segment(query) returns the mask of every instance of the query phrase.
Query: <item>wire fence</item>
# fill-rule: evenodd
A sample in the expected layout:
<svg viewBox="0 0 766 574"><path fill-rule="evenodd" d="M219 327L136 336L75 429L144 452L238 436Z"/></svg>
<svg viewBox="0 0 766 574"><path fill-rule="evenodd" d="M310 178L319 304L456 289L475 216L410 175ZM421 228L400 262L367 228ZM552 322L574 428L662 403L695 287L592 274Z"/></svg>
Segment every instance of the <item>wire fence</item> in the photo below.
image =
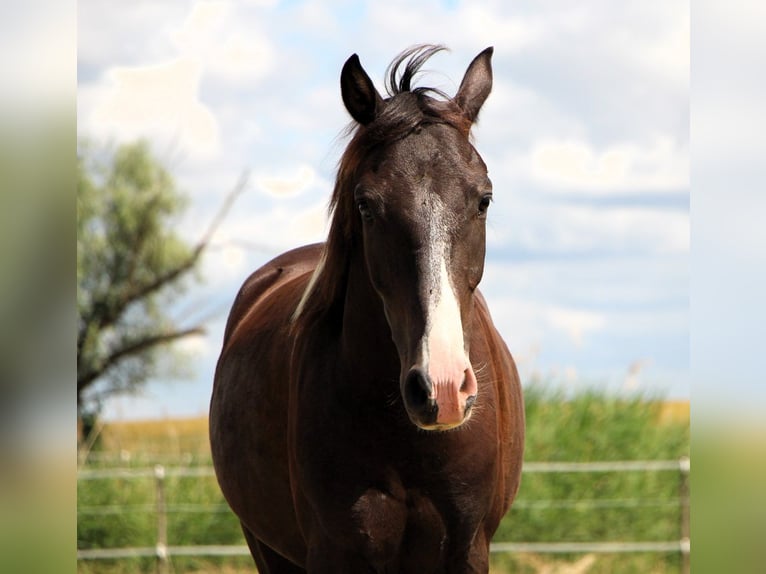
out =
<svg viewBox="0 0 766 574"><path fill-rule="evenodd" d="M683 457L677 460L647 461L569 462L526 462L523 468L523 473L573 473L676 472L679 476L679 488L676 500L642 498L555 500L516 500L514 508L562 508L567 509L600 508L628 508L642 506L677 506L680 510L679 536L677 540L637 542L614 541L606 542L491 542L490 553L576 554L581 553L681 553L681 571L685 574L690 572L689 478L690 474L690 458ZM156 516L156 542L154 546L115 548L77 549L77 560L94 560L156 557L158 572L167 572L171 556L191 556L220 557L249 556L247 545L194 545L174 546L168 545L167 516L173 513L230 513L227 504L166 503L166 482L168 477L181 478L214 477L213 466L165 466L157 463L153 468L99 468L81 469L78 473L78 482L109 479L129 480L154 477L155 504L78 506L78 515L99 515L122 514L129 512L154 512Z"/></svg>

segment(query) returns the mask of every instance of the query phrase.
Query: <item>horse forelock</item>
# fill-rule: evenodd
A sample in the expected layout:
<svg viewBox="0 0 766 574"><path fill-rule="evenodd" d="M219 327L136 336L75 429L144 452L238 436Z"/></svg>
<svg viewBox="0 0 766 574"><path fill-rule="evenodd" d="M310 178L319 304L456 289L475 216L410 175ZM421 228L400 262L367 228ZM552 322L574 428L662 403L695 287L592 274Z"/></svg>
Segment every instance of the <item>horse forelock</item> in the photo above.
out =
<svg viewBox="0 0 766 574"><path fill-rule="evenodd" d="M353 124L349 129L351 139L339 162L335 184L329 205L331 223L323 254L293 317L294 322L307 321L334 306L344 293L350 255L360 230L358 213L355 207L354 192L363 162L376 147L387 145L405 137L420 127L431 124L445 124L454 128L465 137L469 138L472 122L455 102L438 89L427 87L412 87L412 81L426 61L436 53L445 49L441 46L418 46L402 53L389 66L387 84L388 97L376 118L369 125Z"/></svg>

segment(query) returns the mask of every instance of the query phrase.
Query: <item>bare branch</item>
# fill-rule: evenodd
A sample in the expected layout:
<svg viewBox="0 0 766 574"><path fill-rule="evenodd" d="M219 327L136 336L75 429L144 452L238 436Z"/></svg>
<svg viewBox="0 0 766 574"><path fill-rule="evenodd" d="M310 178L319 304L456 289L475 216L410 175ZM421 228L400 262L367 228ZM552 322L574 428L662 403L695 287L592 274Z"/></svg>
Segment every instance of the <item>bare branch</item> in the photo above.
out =
<svg viewBox="0 0 766 574"><path fill-rule="evenodd" d="M203 249L207 246L220 225L228 213L237 197L245 190L249 180L249 170L244 170L235 186L227 195L222 205L219 209L197 247Z"/></svg>
<svg viewBox="0 0 766 574"><path fill-rule="evenodd" d="M205 233L194 248L190 257L176 267L166 273L155 278L155 280L128 291L114 307L97 319L100 329L115 323L126 308L131 304L158 290L192 269L196 264L236 199L246 188L249 178L249 171L244 171L237 183L227 195L221 207L214 217Z"/></svg>
<svg viewBox="0 0 766 574"><path fill-rule="evenodd" d="M149 353L154 348L188 336L203 333L202 321L187 316L185 320L199 326L186 329L177 328L153 303L163 288L177 285L197 267L238 197L248 188L249 171L243 171L195 242L188 243L173 233L165 233L162 226L167 224L168 217L181 210L180 195L171 177L151 155L147 145L140 142L120 149L112 159L110 180L92 189L103 194L103 198L78 195L78 209L93 200L93 225L77 228L82 234L83 259L78 256L78 289L82 289L82 296L78 297L77 382L78 412L85 392L94 393L94 383L109 378L100 396L141 384L152 371L154 356ZM88 169L79 171L81 182L90 183ZM121 184L135 186L140 193L134 194ZM148 308L140 307L146 301ZM96 400L90 395L88 401Z"/></svg>
<svg viewBox="0 0 766 574"><path fill-rule="evenodd" d="M245 170L233 189L227 194L221 207L214 217L210 225L192 252L191 256L178 267L159 277L154 281L128 293L126 297L126 304L142 298L166 284L174 280L181 275L194 267L236 199L245 189L250 175Z"/></svg>
<svg viewBox="0 0 766 574"><path fill-rule="evenodd" d="M77 386L78 392L86 388L95 380L106 373L107 371L120 361L131 356L140 354L155 346L169 343L188 336L204 334L204 329L199 326L186 329L165 333L160 333L143 337L117 349L111 353L103 362L98 369L94 369L78 377Z"/></svg>

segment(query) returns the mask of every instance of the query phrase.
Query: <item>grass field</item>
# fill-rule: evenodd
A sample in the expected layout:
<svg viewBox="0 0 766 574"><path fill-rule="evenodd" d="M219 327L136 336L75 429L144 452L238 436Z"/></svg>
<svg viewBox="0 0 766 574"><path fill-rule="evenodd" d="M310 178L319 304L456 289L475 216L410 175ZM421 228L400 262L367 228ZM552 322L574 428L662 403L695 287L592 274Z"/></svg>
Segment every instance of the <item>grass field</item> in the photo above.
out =
<svg viewBox="0 0 766 574"><path fill-rule="evenodd" d="M680 510L678 504L679 474L675 472L525 474L517 501L495 536L496 541L548 542L563 541L668 541L679 539ZM562 393L544 388L526 390L527 432L525 461L670 460L689 455L689 403L671 403L635 398L616 398L589 391L566 399ZM78 549L155 545L156 532L154 478L89 480L78 482ZM113 423L105 425L85 468L108 467L144 468L160 462L169 466L210 465L206 418L174 420ZM180 478L167 478L168 545L245 544L237 522L223 500L213 477ZM680 572L679 554L644 554L492 555L492 573L647 573L666 574ZM251 560L246 558L172 558L173 572L254 572ZM78 572L121 573L155 571L153 558L112 561L79 561Z"/></svg>
<svg viewBox="0 0 766 574"><path fill-rule="evenodd" d="M146 458L159 458L167 455L178 456L185 455L203 459L209 455L208 432L208 418L202 417L114 422L106 423L99 438L99 447L97 451L115 457L122 453L140 461ZM656 404L652 403L652 409L657 414L651 422L661 427L679 425L689 427L690 405L688 401L661 401Z"/></svg>

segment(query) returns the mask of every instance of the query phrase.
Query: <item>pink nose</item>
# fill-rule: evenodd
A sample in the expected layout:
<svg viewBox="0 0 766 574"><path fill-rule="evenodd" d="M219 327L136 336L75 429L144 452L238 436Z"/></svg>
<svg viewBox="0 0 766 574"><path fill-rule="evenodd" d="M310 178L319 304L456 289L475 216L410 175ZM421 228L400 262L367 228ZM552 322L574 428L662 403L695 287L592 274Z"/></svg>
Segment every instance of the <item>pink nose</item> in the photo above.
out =
<svg viewBox="0 0 766 574"><path fill-rule="evenodd" d="M442 425L455 426L461 424L467 416L476 398L477 390L477 383L473 369L469 367L463 373L463 377L458 379L437 380L434 386L434 398L438 405L437 424Z"/></svg>
<svg viewBox="0 0 766 574"><path fill-rule="evenodd" d="M442 428L450 428L458 426L466 420L475 401L477 390L477 383L473 369L469 366L465 371L452 378L440 378L435 381L421 368L417 367L412 368L408 374L403 387L403 397L408 414L415 424L422 428L436 430Z"/></svg>

